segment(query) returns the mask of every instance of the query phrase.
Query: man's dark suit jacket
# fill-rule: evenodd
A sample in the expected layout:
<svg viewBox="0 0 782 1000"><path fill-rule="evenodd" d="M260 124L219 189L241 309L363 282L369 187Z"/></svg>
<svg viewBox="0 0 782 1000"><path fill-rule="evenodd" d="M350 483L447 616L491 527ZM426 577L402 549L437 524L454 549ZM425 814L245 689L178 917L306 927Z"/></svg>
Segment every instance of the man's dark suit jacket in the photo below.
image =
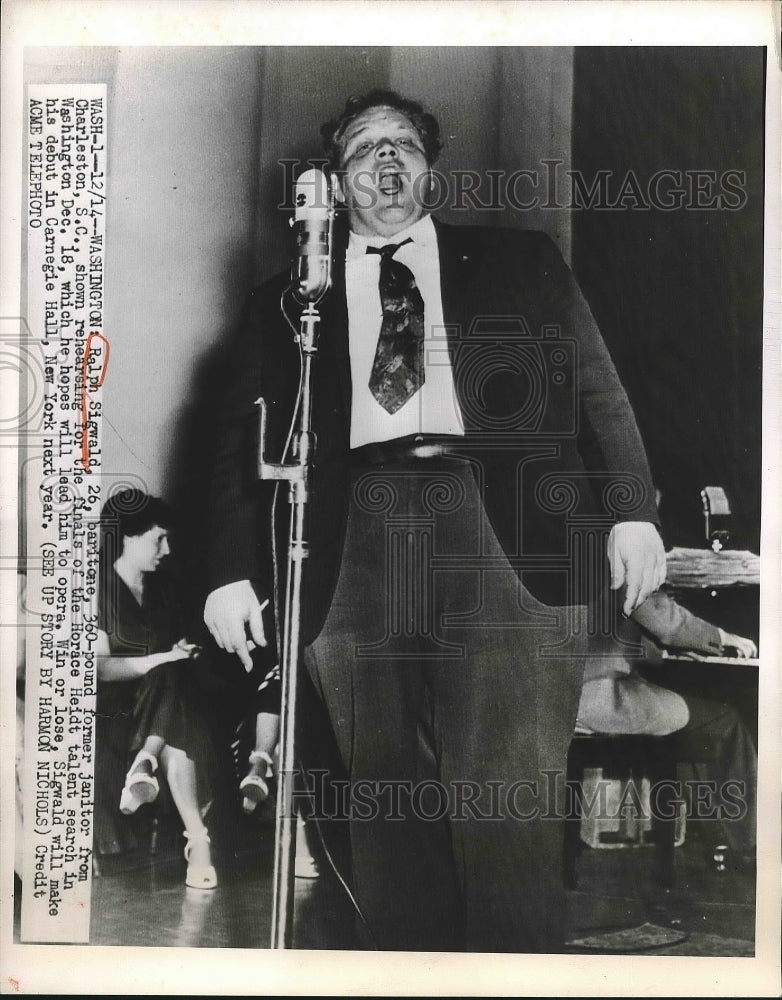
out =
<svg viewBox="0 0 782 1000"><path fill-rule="evenodd" d="M657 521L652 482L634 415L588 306L571 273L550 239L540 232L445 225L436 221L445 330L457 395L466 430L465 448L475 463L476 477L491 525L526 586L539 600L551 605L582 603L606 580L599 566L583 562L576 538L593 529L603 533L616 520ZM218 412L217 445L210 494L210 588L245 579L252 580L261 594L270 594L274 576L271 539L272 484L256 482L258 398L263 396L268 406L267 460L279 462L291 419L299 381L299 352L279 301L289 281L288 273L276 276L253 293L246 308L224 400ZM334 253L333 288L321 307L321 329L314 387L313 426L318 438L309 526L310 556L306 572L303 638L315 638L327 613L338 572L347 508L351 387L344 271L345 228ZM284 486L278 509L278 551L284 564L288 536L283 526L287 505Z"/></svg>

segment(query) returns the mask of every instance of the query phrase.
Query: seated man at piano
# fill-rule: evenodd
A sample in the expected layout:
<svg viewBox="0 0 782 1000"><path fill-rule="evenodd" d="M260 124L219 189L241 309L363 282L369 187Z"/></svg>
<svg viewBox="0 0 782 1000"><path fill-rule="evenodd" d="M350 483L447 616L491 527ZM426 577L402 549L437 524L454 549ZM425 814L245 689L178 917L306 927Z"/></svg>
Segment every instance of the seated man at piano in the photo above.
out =
<svg viewBox="0 0 782 1000"><path fill-rule="evenodd" d="M662 649L702 657L727 656L750 660L758 655L752 640L728 633L683 609L664 589L653 594L627 618L617 612L614 636L606 634L607 629L592 628L592 649L587 659L576 729L576 734L668 736L676 741L679 761L693 763L697 780L716 782L716 805L723 819L715 819L714 842L726 845L738 861L752 859L755 847L757 752L749 732L735 709L727 704L686 693L682 694L649 681L637 668L637 662L660 658ZM623 602L622 591L612 597L618 610Z"/></svg>

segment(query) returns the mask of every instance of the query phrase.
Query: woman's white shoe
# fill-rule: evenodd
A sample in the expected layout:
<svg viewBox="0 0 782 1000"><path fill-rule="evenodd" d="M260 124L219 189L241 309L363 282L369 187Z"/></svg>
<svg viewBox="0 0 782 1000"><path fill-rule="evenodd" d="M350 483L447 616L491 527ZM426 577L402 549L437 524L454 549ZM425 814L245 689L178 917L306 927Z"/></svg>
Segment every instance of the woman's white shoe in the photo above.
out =
<svg viewBox="0 0 782 1000"><path fill-rule="evenodd" d="M199 889L212 889L217 887L218 883L216 871L212 864L201 864L191 863L191 855L193 846L200 842L211 843L210 838L206 830L193 833L184 830L184 836L187 841L184 850L185 859L188 864L185 882L188 887Z"/></svg>
<svg viewBox="0 0 782 1000"><path fill-rule="evenodd" d="M141 805L154 801L159 793L159 783L154 774L158 766L158 761L153 755L144 750L139 750L126 776L125 783L121 794L119 808L124 815L130 815L136 812ZM151 774L141 767L144 763L150 763Z"/></svg>
<svg viewBox="0 0 782 1000"><path fill-rule="evenodd" d="M242 806L245 814L251 814L259 803L265 800L269 794L268 779L273 777L273 762L269 754L264 751L252 751L249 756L249 762L251 766L251 770L240 783L239 789L243 796ZM264 774L258 773L257 765L265 765Z"/></svg>

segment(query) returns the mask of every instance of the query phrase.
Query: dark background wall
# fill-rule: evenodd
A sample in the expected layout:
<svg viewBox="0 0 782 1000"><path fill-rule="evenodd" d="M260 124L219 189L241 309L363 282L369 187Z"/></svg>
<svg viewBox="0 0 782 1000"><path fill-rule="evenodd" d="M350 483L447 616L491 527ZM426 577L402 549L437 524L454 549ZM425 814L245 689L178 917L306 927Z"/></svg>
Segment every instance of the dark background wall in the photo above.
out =
<svg viewBox="0 0 782 1000"><path fill-rule="evenodd" d="M761 453L763 257L764 57L762 49L690 48L577 48L574 52L573 165L587 180L608 169L614 193L630 169L635 172L644 193L656 171L714 171L718 190L725 170L745 173L746 202L737 210L686 207L637 209L631 196L619 210L592 209L572 212L573 265L633 403L663 502L662 506L668 543L702 544L700 490L705 485L723 485L735 514L736 540L759 552ZM710 204L707 182L700 203Z"/></svg>

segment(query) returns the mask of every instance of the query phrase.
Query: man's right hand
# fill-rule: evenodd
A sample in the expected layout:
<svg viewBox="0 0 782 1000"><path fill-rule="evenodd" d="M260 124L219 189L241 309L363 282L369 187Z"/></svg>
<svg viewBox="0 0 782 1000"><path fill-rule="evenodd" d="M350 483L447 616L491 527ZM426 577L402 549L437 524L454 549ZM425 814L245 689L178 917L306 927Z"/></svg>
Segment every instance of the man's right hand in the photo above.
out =
<svg viewBox="0 0 782 1000"><path fill-rule="evenodd" d="M267 643L261 614L269 602L260 603L248 579L225 585L211 592L206 601L204 611L204 621L217 644L223 649L238 656L248 672L252 669L252 661L250 655L251 644L247 638L246 625L254 643L265 647Z"/></svg>

